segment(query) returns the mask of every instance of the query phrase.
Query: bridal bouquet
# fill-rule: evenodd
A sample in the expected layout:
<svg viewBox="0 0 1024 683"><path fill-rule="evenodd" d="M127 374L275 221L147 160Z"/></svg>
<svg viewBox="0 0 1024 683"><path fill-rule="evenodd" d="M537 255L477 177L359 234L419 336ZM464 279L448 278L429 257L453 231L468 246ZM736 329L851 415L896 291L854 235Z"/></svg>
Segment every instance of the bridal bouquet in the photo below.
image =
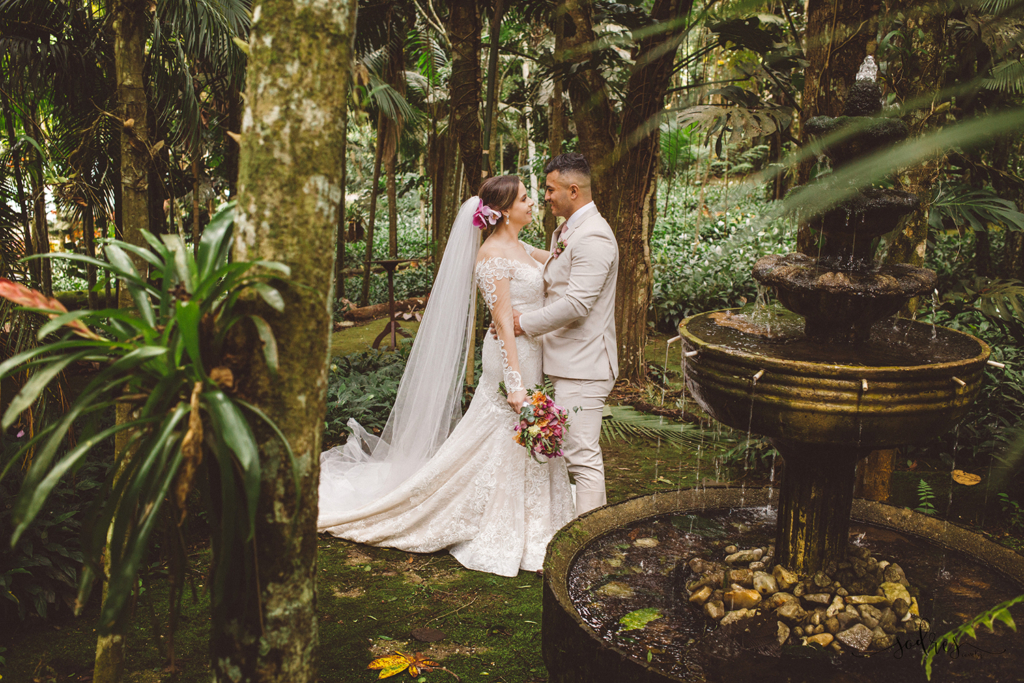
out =
<svg viewBox="0 0 1024 683"><path fill-rule="evenodd" d="M519 422L515 429L514 441L527 449L531 456L539 462L545 462L539 456L550 458L563 456L561 445L566 431L568 414L566 409L554 403L542 385L538 385L533 389L527 389L527 399L519 412ZM500 387L503 395L507 395L503 383Z"/></svg>

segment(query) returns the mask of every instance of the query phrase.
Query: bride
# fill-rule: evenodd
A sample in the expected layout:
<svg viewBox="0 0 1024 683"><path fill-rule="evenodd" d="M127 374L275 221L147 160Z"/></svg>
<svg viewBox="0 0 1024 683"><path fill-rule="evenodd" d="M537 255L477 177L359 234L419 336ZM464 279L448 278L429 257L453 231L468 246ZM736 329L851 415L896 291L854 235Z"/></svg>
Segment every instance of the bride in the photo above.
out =
<svg viewBox="0 0 1024 683"><path fill-rule="evenodd" d="M513 440L518 411L526 398L526 389L542 381L541 339L514 335L512 310L531 311L543 306L542 266L550 254L517 240L520 231L532 218L533 202L517 176L496 176L482 183L479 196L464 202L453 225L437 277L389 418L379 439L351 420L348 443L321 454L318 530L356 542L426 553L447 549L464 567L505 576L541 569L548 540L575 515L567 470L562 457L538 464ZM459 419L467 354L472 350L473 318L476 301L474 281L488 305L499 339L486 334L482 351L483 371L466 415ZM479 230L493 226L495 230L477 250ZM499 382L504 382L508 398L499 393Z"/></svg>

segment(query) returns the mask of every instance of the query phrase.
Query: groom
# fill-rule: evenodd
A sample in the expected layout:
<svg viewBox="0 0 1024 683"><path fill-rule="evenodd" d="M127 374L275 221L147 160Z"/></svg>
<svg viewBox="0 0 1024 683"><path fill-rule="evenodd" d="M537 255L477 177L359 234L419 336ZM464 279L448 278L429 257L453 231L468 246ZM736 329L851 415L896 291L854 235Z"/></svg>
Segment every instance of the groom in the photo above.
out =
<svg viewBox="0 0 1024 683"><path fill-rule="evenodd" d="M570 153L553 157L545 167L546 185L545 199L554 215L566 219L552 237L552 256L544 267L545 307L522 314L514 312L515 334L544 335L543 357L544 371L553 383L556 401L569 410L571 428L567 431L563 448L568 467L576 484L576 515L606 504L605 478L602 452L599 443L603 407L618 374L617 352L614 308L618 263L618 250L614 234L592 201L590 166L582 154Z"/></svg>

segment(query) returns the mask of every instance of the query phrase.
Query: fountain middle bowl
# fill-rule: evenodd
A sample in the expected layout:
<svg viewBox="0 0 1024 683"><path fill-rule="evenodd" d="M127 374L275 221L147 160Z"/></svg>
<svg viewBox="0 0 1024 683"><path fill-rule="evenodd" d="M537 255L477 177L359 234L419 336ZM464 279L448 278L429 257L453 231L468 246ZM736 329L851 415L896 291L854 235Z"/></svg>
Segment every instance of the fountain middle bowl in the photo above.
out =
<svg viewBox="0 0 1024 683"><path fill-rule="evenodd" d="M742 431L802 444L853 447L863 451L892 448L927 441L962 419L979 391L990 347L979 339L954 330L906 320L878 323L868 343L856 346L818 344L804 338L768 339L719 325L712 316L723 312L710 312L686 318L679 326L685 351L698 353L685 361L685 379L688 390L701 407L715 419Z"/></svg>

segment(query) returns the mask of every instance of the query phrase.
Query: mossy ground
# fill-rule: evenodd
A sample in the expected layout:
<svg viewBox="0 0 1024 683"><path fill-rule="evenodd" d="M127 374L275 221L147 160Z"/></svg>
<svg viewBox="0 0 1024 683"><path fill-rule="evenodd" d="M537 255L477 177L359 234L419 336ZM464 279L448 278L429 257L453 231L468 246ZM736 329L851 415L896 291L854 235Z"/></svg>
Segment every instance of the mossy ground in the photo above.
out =
<svg viewBox="0 0 1024 683"><path fill-rule="evenodd" d="M354 683L377 680L377 672L366 669L372 659L398 651L409 654L419 652L440 662L464 682L542 683L548 679L540 651L541 577L523 572L511 579L465 570L446 553L423 555L361 545L321 535L318 562L319 663L320 681ZM209 606L202 578L196 574L195 601L187 587L174 643L176 673L169 671L167 583L155 575L138 600L128 644L126 681L137 683L172 681L187 683L211 680L208 659ZM769 475L763 468L724 467L716 470L709 455L699 459L694 448L637 437L630 440L603 440L610 503L636 496L691 486L702 480L764 485ZM0 637L7 663L0 667L3 682L74 682L91 680L98 607L94 604L79 618L0 625ZM918 481L924 476L932 486L938 511L947 512L949 471L899 472L893 477L893 504L916 507ZM383 326L383 320L334 333L332 347L336 356L366 350ZM983 490L956 488L950 513L952 519L983 507ZM668 395L679 388L679 346L670 346ZM649 361L664 363L666 336L654 337L646 352ZM416 641L413 630L434 628L444 636L435 642ZM193 556L194 566L201 574L209 564L209 552L200 547ZM455 680L442 670L420 675L420 681ZM645 402L656 403L661 391L655 388L644 395ZM392 680L411 680L405 672Z"/></svg>

